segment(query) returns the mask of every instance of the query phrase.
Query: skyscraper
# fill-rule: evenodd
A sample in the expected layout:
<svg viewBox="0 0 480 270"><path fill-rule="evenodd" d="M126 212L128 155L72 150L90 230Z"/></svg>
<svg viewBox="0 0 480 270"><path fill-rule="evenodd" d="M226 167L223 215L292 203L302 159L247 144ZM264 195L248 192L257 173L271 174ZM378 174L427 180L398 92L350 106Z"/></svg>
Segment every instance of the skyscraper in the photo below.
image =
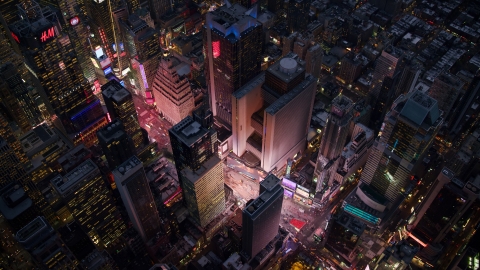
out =
<svg viewBox="0 0 480 270"><path fill-rule="evenodd" d="M305 149L305 143L313 107L316 79L312 75L305 76L305 62L293 54L288 54L268 68L265 72L258 75L248 83L233 93L232 101L234 118L232 124L233 150L236 155L242 156L247 151L257 158L260 165L265 171L270 171L276 167L280 168L292 157Z"/></svg>
<svg viewBox="0 0 480 270"><path fill-rule="evenodd" d="M217 132L212 128L208 129L204 127L198 122L194 120L191 116L188 116L174 126L169 131L169 135L172 147L172 151L174 156L175 165L178 172L187 167L194 171L200 168L202 163L215 154L217 143Z"/></svg>
<svg viewBox="0 0 480 270"><path fill-rule="evenodd" d="M200 226L204 227L210 223L214 218L224 210L225 206L223 164L220 159L216 156L217 140L217 133L213 128L209 128L194 120L192 117L188 116L170 129L169 134L176 167L186 204L190 214L193 218Z"/></svg>
<svg viewBox="0 0 480 270"><path fill-rule="evenodd" d="M136 74L136 85L140 90L139 92L142 96L147 97L151 96L152 86L160 58L161 52L158 31L152 28L136 14L129 15L127 20L120 20L119 24L121 25L123 35L124 45L132 64L132 67Z"/></svg>
<svg viewBox="0 0 480 270"><path fill-rule="evenodd" d="M308 22L308 15L310 4L310 2L305 0L289 0L287 8L287 16L288 30L291 32L298 31L302 31L306 30Z"/></svg>
<svg viewBox="0 0 480 270"><path fill-rule="evenodd" d="M329 187L333 186L334 177L337 170L339 158L347 142L348 137L353 117L353 110L354 102L344 95L338 95L332 102L331 111L328 117L321 141L314 173L314 183L316 180L316 192L324 192Z"/></svg>
<svg viewBox="0 0 480 270"><path fill-rule="evenodd" d="M422 202L416 214L416 218L411 225L409 235L423 247L418 256L434 265L445 247L450 244L453 239L453 233L459 231L459 226L468 223L469 216L464 216L464 214L468 214L470 207L478 197L479 188L470 182L463 181L455 177L454 173L444 167L433 183L425 198ZM464 219L463 224L459 224L460 219Z"/></svg>
<svg viewBox="0 0 480 270"><path fill-rule="evenodd" d="M59 175L51 180L51 183L59 195L60 195L75 219L81 226L83 231L85 231L96 246L102 247L106 247L113 243L126 229L124 222L121 219L113 198L101 174L99 169L90 158L64 176Z"/></svg>
<svg viewBox="0 0 480 270"><path fill-rule="evenodd" d="M193 110L195 105L193 93L188 79L183 75L179 75L175 67L179 65L180 61L176 58L170 55L162 58L156 74L153 86L153 92L159 112L172 124L176 124L189 115L190 115Z"/></svg>
<svg viewBox="0 0 480 270"><path fill-rule="evenodd" d="M24 132L28 131L34 126L38 125L42 120L41 114L38 107L32 99L29 93L29 90L27 86L23 81L15 66L11 63L7 63L0 66L0 98L3 102L3 104L20 129Z"/></svg>
<svg viewBox="0 0 480 270"><path fill-rule="evenodd" d="M461 92L464 85L464 83L456 76L446 72L444 72L435 78L432 85L429 89L428 94L437 101L439 110L443 112L444 119L447 119L453 106Z"/></svg>
<svg viewBox="0 0 480 270"><path fill-rule="evenodd" d="M21 245L32 255L36 262L48 269L73 269L78 265L78 261L62 240L55 230L53 229L43 217L38 216L16 233L16 238Z"/></svg>
<svg viewBox="0 0 480 270"><path fill-rule="evenodd" d="M224 177L223 162L216 155L212 155L208 159L201 163L200 168L196 170L193 170L188 167L179 172L179 176L182 186L185 202L191 216L196 222L199 225L204 228L217 216L223 212L225 208Z"/></svg>
<svg viewBox="0 0 480 270"><path fill-rule="evenodd" d="M34 218L39 214L37 211L32 199L28 195L25 188L17 181L13 181L8 184L0 190L0 212L3 216L5 221L9 224L14 233L19 230L26 225Z"/></svg>
<svg viewBox="0 0 480 270"><path fill-rule="evenodd" d="M242 250L251 258L255 257L261 250L265 248L270 241L277 235L279 226L283 200L284 189L280 184L280 180L274 175L270 173L260 184L260 195L246 206L242 213Z"/></svg>
<svg viewBox="0 0 480 270"><path fill-rule="evenodd" d="M141 128L139 124L134 102L131 93L118 82L114 79L102 86L102 94L109 114L112 120L118 119L123 123L126 133L131 137L137 152L142 147L144 140Z"/></svg>
<svg viewBox="0 0 480 270"><path fill-rule="evenodd" d="M130 158L135 155L135 149L132 140L126 133L124 129L123 125L120 120L116 119L110 123L106 126L101 129L97 132L99 143L107 160L110 169L112 170L119 166Z"/></svg>
<svg viewBox="0 0 480 270"><path fill-rule="evenodd" d="M135 155L117 167L113 172L116 185L120 193L123 202L127 210L128 215L134 227L145 242L151 239L158 231L159 233L160 220L154 200L145 173L142 163Z"/></svg>
<svg viewBox="0 0 480 270"><path fill-rule="evenodd" d="M68 134L84 132L84 128L101 119L101 115L90 118L90 122L80 126L74 126L72 120L78 113L82 114L86 111L93 108L90 103L95 101L90 84L85 80L70 38L62 32L55 12L50 7L41 7L33 0L19 8L23 19L10 25L12 35L21 48L25 58L25 64L34 75L39 79L44 91L40 91L44 99L49 101L48 108L57 115Z"/></svg>
<svg viewBox="0 0 480 270"><path fill-rule="evenodd" d="M247 83L260 72L261 55L263 36L261 23L256 18L256 12L247 12L246 8L238 4L226 5L220 7L214 11L207 13L204 35L205 61L205 75L211 100L211 105L214 116L218 117L225 125L230 126L232 122L232 111L231 96L233 92Z"/></svg>
<svg viewBox="0 0 480 270"><path fill-rule="evenodd" d="M382 88L385 77L389 77L392 78L395 73L397 66L401 60L403 56L403 51L393 46L390 46L383 50L381 55L376 61L375 69L373 73L372 84L371 82L369 93L370 100L372 105L376 105L375 104Z"/></svg>
<svg viewBox="0 0 480 270"><path fill-rule="evenodd" d="M412 172L423 158L424 153L428 150L440 127L443 121L436 101L422 92L417 91L405 95L401 95L394 103L391 110L386 116L378 137L371 151L361 177L361 180L377 190L378 192L391 202L395 201L405 187Z"/></svg>

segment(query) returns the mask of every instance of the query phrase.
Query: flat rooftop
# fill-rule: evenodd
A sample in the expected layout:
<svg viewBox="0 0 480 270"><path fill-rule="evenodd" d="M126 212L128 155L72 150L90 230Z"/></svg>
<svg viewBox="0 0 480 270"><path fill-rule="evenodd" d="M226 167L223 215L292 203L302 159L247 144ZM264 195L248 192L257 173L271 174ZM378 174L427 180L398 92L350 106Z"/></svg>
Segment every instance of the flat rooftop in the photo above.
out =
<svg viewBox="0 0 480 270"><path fill-rule="evenodd" d="M102 94L105 98L110 99L118 103L122 101L127 97L131 96L130 92L119 83L113 80L108 83L102 86L101 91L102 89Z"/></svg>
<svg viewBox="0 0 480 270"><path fill-rule="evenodd" d="M83 179L96 170L98 170L98 168L92 160L88 159L68 173L63 177L58 177L51 180L52 184L59 193L60 195L65 196L71 192L71 188L75 187L76 184Z"/></svg>
<svg viewBox="0 0 480 270"><path fill-rule="evenodd" d="M198 180L202 178L203 175L209 172L211 168L215 167L217 164L223 162L215 155L214 154L211 158L204 162L198 170L194 171L193 171L188 168L184 168L182 171L186 178L193 183L197 182Z"/></svg>
<svg viewBox="0 0 480 270"><path fill-rule="evenodd" d="M177 139L181 140L184 144L189 146L196 142L200 138L206 134L210 132L210 131L203 127L190 116L183 119L169 130L170 133L174 135Z"/></svg>

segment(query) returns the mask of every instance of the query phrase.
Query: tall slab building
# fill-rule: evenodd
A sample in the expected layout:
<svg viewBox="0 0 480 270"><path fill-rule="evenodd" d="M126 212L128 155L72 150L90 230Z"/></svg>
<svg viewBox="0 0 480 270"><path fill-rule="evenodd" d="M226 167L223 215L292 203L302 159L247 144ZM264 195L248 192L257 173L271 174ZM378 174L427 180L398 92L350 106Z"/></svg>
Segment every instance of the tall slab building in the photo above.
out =
<svg viewBox="0 0 480 270"><path fill-rule="evenodd" d="M269 242L273 240L278 233L283 200L284 189L280 184L280 180L274 175L270 173L260 184L260 195L246 206L242 213L242 250L250 258L254 258L260 251L266 247Z"/></svg>
<svg viewBox="0 0 480 270"><path fill-rule="evenodd" d="M114 179L121 196L123 202L127 210L128 215L134 227L145 242L146 242L156 235L160 228L161 223L153 196L150 189L143 166L143 164L135 155L120 165L113 171Z"/></svg>
<svg viewBox="0 0 480 270"><path fill-rule="evenodd" d="M217 142L217 134L215 130L196 121L192 117L188 116L170 129L169 132L175 163L186 204L189 212L192 217L200 226L205 227L219 214L224 210L225 206L224 181L223 162L216 156Z"/></svg>
<svg viewBox="0 0 480 270"><path fill-rule="evenodd" d="M423 93L418 91L405 95L401 95L394 103L391 110L385 117L379 136L375 142L367 161L366 165L361 176L361 180L371 186L389 201L393 202L400 196L417 164L423 159L423 154L427 151L435 137L443 121L441 116L441 112L438 108L437 101Z"/></svg>
<svg viewBox="0 0 480 270"><path fill-rule="evenodd" d="M211 101L210 102L213 113L224 125L231 126L232 120L232 110L231 97L232 93L247 83L259 73L261 69L261 54L263 39L262 24L256 19L257 13L247 9L239 4L232 5L228 4L218 8L214 11L207 13L204 34L204 47L206 56L205 61L205 75L209 89Z"/></svg>

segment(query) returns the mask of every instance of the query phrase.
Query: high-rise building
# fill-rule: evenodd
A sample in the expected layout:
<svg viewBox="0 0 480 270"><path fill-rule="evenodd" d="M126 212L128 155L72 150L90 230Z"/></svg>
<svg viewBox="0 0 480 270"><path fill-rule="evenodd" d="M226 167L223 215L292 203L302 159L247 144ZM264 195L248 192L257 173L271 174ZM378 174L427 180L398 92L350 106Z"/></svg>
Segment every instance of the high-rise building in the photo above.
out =
<svg viewBox="0 0 480 270"><path fill-rule="evenodd" d="M270 173L260 184L260 195L246 206L242 213L242 249L249 258L254 258L261 250L265 248L270 241L274 239L278 232L280 221L283 199L284 189L280 184L280 180L274 175Z"/></svg>
<svg viewBox="0 0 480 270"><path fill-rule="evenodd" d="M3 115L3 110L4 109L0 108L0 137L5 141L5 145L8 145L8 153L13 152L15 156L16 161L11 164L17 163L20 167L25 169L23 170L28 170L32 166L30 161L25 154L23 150L20 142L15 135L12 129L7 120Z"/></svg>
<svg viewBox="0 0 480 270"><path fill-rule="evenodd" d="M449 73L444 72L435 78L432 85L429 89L428 94L437 101L439 110L443 111L443 116L446 120L462 90L464 83L457 77Z"/></svg>
<svg viewBox="0 0 480 270"><path fill-rule="evenodd" d="M5 107L6 107L9 114L14 120L22 132L25 132L29 130L34 126L38 125L42 120L41 114L38 107L30 96L30 92L27 85L23 81L14 64L10 63L7 63L0 66L0 99Z"/></svg>
<svg viewBox="0 0 480 270"><path fill-rule="evenodd" d="M220 7L214 11L207 13L204 35L205 61L205 75L211 100L210 102L213 114L226 126L231 126L232 122L232 110L231 97L232 93L247 83L259 73L261 69L261 53L263 40L262 25L256 18L256 12L247 12L246 8L238 4L226 5Z"/></svg>
<svg viewBox="0 0 480 270"><path fill-rule="evenodd" d="M414 171L428 149L436 135L443 121L436 101L422 92L417 91L406 95L401 95L394 103L391 110L386 116L378 137L374 144L361 177L361 181L365 182L375 189L382 195L391 202L395 201L405 187L409 178Z"/></svg>
<svg viewBox="0 0 480 270"><path fill-rule="evenodd" d="M332 102L331 111L328 117L326 125L323 134L319 149L318 156L314 173L314 182L316 182L316 191L325 194L328 188L333 186L334 179L338 166L338 162L347 141L353 117L353 110L354 102L344 95L338 95Z"/></svg>
<svg viewBox="0 0 480 270"><path fill-rule="evenodd" d="M356 58L353 54L349 54L344 57L341 61L340 69L337 78L339 80L343 83L347 85L351 84L360 76L363 64L361 59L357 57Z"/></svg>
<svg viewBox="0 0 480 270"><path fill-rule="evenodd" d="M145 97L151 97L152 86L160 58L161 52L158 31L151 27L136 14L129 15L127 20L120 20L119 23L121 26L123 34L124 45L132 64L132 68L136 74L136 86L139 87L139 94ZM153 99L146 99L148 104L150 100L153 105ZM151 92L148 95L147 92Z"/></svg>
<svg viewBox="0 0 480 270"><path fill-rule="evenodd" d="M139 124L134 102L133 103L133 98L131 93L118 82L115 79L102 86L102 94L111 120L118 119L123 123L126 133L131 137L137 152L142 147L144 140L142 130Z"/></svg>
<svg viewBox="0 0 480 270"><path fill-rule="evenodd" d="M306 72L309 73L316 78L320 77L322 61L323 57L323 50L320 45L321 44L316 44L308 48L308 49L305 56L306 68Z"/></svg>
<svg viewBox="0 0 480 270"><path fill-rule="evenodd" d="M380 94L385 77L389 77L392 78L403 56L403 51L393 46L390 46L383 50L381 55L376 61L375 69L373 73L372 83L371 84L369 93L371 104L375 105L377 99Z"/></svg>
<svg viewBox="0 0 480 270"><path fill-rule="evenodd" d="M176 167L186 204L190 214L193 218L200 226L205 227L219 214L224 210L225 206L223 162L216 156L217 140L217 134L215 130L196 121L192 117L188 116L170 129L169 134Z"/></svg>
<svg viewBox="0 0 480 270"><path fill-rule="evenodd" d="M298 31L300 32L306 30L308 22L308 15L310 6L310 2L305 0L289 0L287 10L287 18L288 30L291 32Z"/></svg>
<svg viewBox="0 0 480 270"><path fill-rule="evenodd" d="M48 269L74 269L78 265L78 261L62 240L55 230L53 229L43 217L38 216L16 233L16 239L33 257L37 263Z"/></svg>
<svg viewBox="0 0 480 270"><path fill-rule="evenodd" d="M124 129L123 125L120 120L116 119L110 123L106 126L101 129L97 132L99 143L107 160L110 169L113 170L133 156L135 155L135 149L132 140L126 133Z"/></svg>
<svg viewBox="0 0 480 270"><path fill-rule="evenodd" d="M63 199L75 220L81 225L83 231L85 231L96 246L102 247L106 247L111 244L125 231L126 227L116 207L114 199L101 174L99 169L90 158L64 176L59 175L51 180L51 183L57 192Z"/></svg>
<svg viewBox="0 0 480 270"><path fill-rule="evenodd" d="M181 62L176 58L170 55L169 56L163 57L160 62L153 86L153 92L156 102L158 111L170 122L175 125L190 114L194 110L195 102L192 90L188 79L184 75L179 75L176 68Z"/></svg>
<svg viewBox="0 0 480 270"><path fill-rule="evenodd" d="M292 157L305 149L305 142L310 122L316 83L316 78L309 75L305 77L304 61L299 59L293 54L287 54L284 58L270 66L265 72L260 74L235 92L232 97L233 111L233 119L232 128L234 153L240 156L244 155L247 151L257 158L260 165L265 171L270 171L276 167L280 168Z"/></svg>
<svg viewBox="0 0 480 270"><path fill-rule="evenodd" d="M114 177L117 188L119 191L123 202L127 210L128 215L134 227L146 243L148 241L159 232L160 220L155 202L149 186L147 178L143 166L143 164L135 155L117 167L113 172Z"/></svg>
<svg viewBox="0 0 480 270"><path fill-rule="evenodd" d="M85 123L81 126L75 126L71 120L79 113L83 114L93 108L90 103L95 103L95 98L92 94L91 84L85 80L70 38L62 32L56 13L49 7L41 7L33 0L19 8L22 19L10 25L12 35L22 50L27 68L38 78L44 90L40 92L43 99L49 101L47 106L53 114L54 112L62 124L61 128L68 134L74 134L83 133L85 128L102 119L101 115L89 118L90 123Z"/></svg>
<svg viewBox="0 0 480 270"><path fill-rule="evenodd" d="M463 224L468 223L469 216L463 214L469 215L469 210L473 203L478 197L480 189L471 182L465 182L455 177L454 173L444 167L433 183L421 204L416 214L416 218L411 225L409 234L422 248L418 256L433 265L441 254L444 247L450 244L454 237L454 233L458 231L459 221L463 219Z"/></svg>
<svg viewBox="0 0 480 270"><path fill-rule="evenodd" d="M213 128L207 129L198 122L194 120L191 116L188 116L174 126L169 131L169 135L172 147L172 150L176 167L178 172L187 167L194 171L199 169L202 163L209 159L213 155L215 154L217 145L217 133Z"/></svg>
<svg viewBox="0 0 480 270"><path fill-rule="evenodd" d="M193 170L188 167L179 172L179 177L182 186L185 202L191 216L197 224L204 228L220 214L224 211L225 207L224 179L223 162L216 155L212 155L210 158L201 163L200 168Z"/></svg>
<svg viewBox="0 0 480 270"><path fill-rule="evenodd" d="M28 195L25 188L17 181L13 181L8 184L0 190L0 212L3 216L5 221L9 224L13 231L15 232L19 230L26 225L34 218L39 214L37 211L32 199Z"/></svg>

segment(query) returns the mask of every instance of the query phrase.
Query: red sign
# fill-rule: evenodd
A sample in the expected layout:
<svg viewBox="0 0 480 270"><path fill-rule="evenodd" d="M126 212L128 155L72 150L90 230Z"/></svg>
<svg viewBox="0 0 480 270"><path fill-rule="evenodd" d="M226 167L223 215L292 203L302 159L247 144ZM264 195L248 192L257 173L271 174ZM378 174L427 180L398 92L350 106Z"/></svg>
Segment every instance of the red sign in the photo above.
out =
<svg viewBox="0 0 480 270"><path fill-rule="evenodd" d="M41 37L40 35L40 40L41 42L45 42L50 39L54 37L55 37L55 30L53 26L52 27L42 32Z"/></svg>
<svg viewBox="0 0 480 270"><path fill-rule="evenodd" d="M213 41L212 44L213 56L214 58L218 58L219 57L221 52L220 51L220 41Z"/></svg>
<svg viewBox="0 0 480 270"><path fill-rule="evenodd" d="M80 22L80 18L77 16L73 17L69 20L71 26L75 26L76 25Z"/></svg>
<svg viewBox="0 0 480 270"><path fill-rule="evenodd" d="M12 32L11 33L11 34L14 40L18 43L20 43L20 41L17 35Z"/></svg>

